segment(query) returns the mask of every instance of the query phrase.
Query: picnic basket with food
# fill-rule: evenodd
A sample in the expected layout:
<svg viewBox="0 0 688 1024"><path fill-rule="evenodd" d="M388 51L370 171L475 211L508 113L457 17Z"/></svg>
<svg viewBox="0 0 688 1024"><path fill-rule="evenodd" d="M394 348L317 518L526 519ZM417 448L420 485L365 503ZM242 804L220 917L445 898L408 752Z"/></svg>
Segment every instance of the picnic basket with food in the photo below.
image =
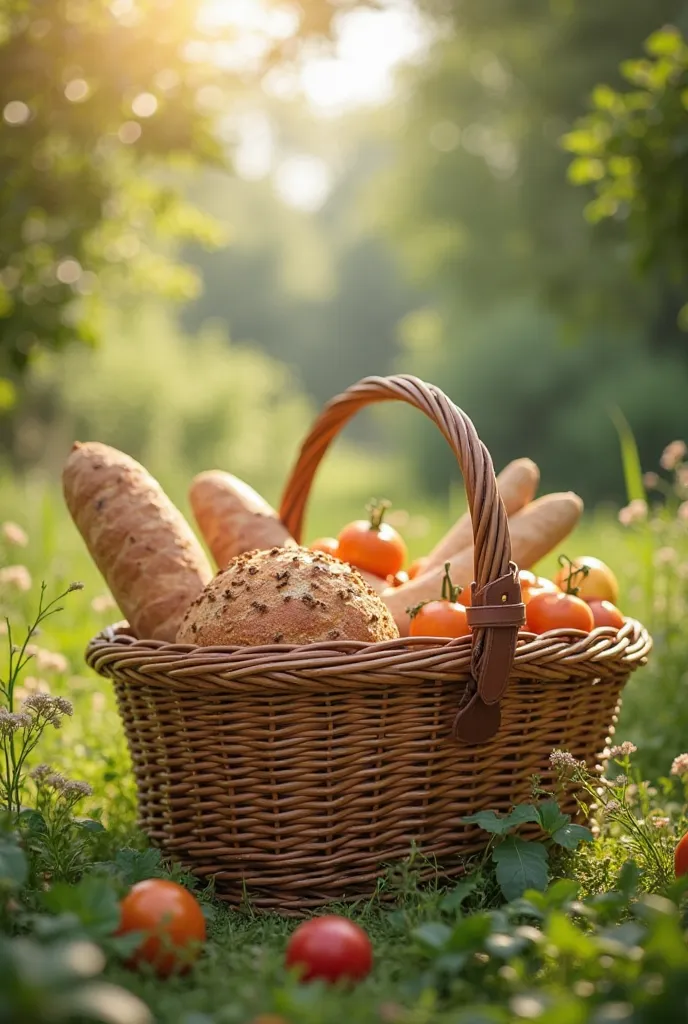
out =
<svg viewBox="0 0 688 1024"><path fill-rule="evenodd" d="M277 513L249 486L222 471L203 472L190 486L191 508L219 571L214 573L194 533L151 476L128 456L95 442L75 446L63 471L66 502L126 621L94 637L87 650L87 663L114 684L138 786L140 823L151 840L201 878L214 878L217 894L232 903L299 914L331 901L370 895L389 865L404 859L415 845L429 874L447 878L461 874L467 856L484 848L484 833L461 819L487 807L505 812L530 796L533 774L552 782L551 751L560 747L592 765L600 760L614 725L620 693L631 672L645 661L652 645L645 628L616 609L612 574L586 562L564 563L559 582L545 580L528 571L567 537L581 516L582 502L571 492L537 498L538 468L526 458L513 463L495 478L491 460L472 423L439 389L410 376L368 377L327 403L301 448ZM406 574L404 544L375 508L371 523L350 524L337 538L302 546L304 515L315 473L329 445L358 409L389 400L406 402L433 420L455 453L464 478L469 511L425 558ZM578 813L573 795L562 809Z"/></svg>

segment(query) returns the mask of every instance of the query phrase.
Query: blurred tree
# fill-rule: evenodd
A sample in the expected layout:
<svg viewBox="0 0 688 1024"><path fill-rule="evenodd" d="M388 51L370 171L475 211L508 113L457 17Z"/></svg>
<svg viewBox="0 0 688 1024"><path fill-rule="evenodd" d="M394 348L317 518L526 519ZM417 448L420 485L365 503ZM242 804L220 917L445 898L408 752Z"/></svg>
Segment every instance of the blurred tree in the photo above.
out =
<svg viewBox="0 0 688 1024"><path fill-rule="evenodd" d="M595 223L609 219L627 222L639 265L645 273L660 269L669 275L684 303L679 314L679 325L688 330L688 206L688 45L677 28L669 26L652 34L645 45L646 58L626 60L620 70L630 89L619 91L604 83L597 86L592 95L593 112L582 118L564 139L565 147L576 156L569 168L569 179L575 184L594 185L596 196L586 207L587 218Z"/></svg>
<svg viewBox="0 0 688 1024"><path fill-rule="evenodd" d="M221 60L236 41L236 30L202 18L203 0L0 0L0 367L0 406L11 403L13 382L25 372L34 354L42 348L61 349L72 340L95 341L103 296L155 293L175 297L191 297L199 289L196 274L176 262L171 244L182 238L215 245L220 238L212 222L180 198L179 174L198 164L224 164L224 150L213 130L219 111L226 112L226 100L243 93L246 75ZM333 13L351 5L351 0L334 5L325 0L304 0L295 8L294 33L277 47L266 45L252 73L258 75L278 59L294 60L297 47L306 35L328 33Z"/></svg>
<svg viewBox="0 0 688 1024"><path fill-rule="evenodd" d="M507 293L536 292L572 322L633 322L661 314L665 296L659 289L641 289L628 271L628 248L625 232L614 222L593 234L582 216L583 197L566 183L567 157L559 140L585 107L589 95L600 79L620 85L618 66L662 20L673 21L686 11L686 0L609 0L602 4L576 3L564 0L421 0L421 6L439 21L437 39L420 69L411 69L402 99L405 121L396 164L381 188L383 217L419 279L436 283L447 296L476 306L490 304Z"/></svg>

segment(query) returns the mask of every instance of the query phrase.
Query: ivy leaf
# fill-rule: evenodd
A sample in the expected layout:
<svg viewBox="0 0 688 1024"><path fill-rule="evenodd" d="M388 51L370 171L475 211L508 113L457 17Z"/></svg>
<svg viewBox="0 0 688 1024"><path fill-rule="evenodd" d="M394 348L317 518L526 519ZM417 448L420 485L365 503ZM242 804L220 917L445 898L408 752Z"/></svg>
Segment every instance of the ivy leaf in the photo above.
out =
<svg viewBox="0 0 688 1024"><path fill-rule="evenodd" d="M527 822L539 823L538 810L532 805L520 805L513 808L507 815L499 816L493 810L483 811L461 819L462 824L478 824L480 828L493 834L502 835L509 830Z"/></svg>
<svg viewBox="0 0 688 1024"><path fill-rule="evenodd" d="M492 858L496 866L497 881L507 901L516 899L529 889L543 891L546 887L549 879L547 851L541 843L529 842L516 837L509 837L493 850Z"/></svg>
<svg viewBox="0 0 688 1024"><path fill-rule="evenodd" d="M570 815L563 813L560 809L556 800L549 800L539 804L538 809L539 821L543 830L550 835L570 822Z"/></svg>
<svg viewBox="0 0 688 1024"><path fill-rule="evenodd" d="M552 840L559 845L570 850L575 850L582 841L593 842L593 837L592 832L586 827L574 824L567 824L555 832L552 836Z"/></svg>

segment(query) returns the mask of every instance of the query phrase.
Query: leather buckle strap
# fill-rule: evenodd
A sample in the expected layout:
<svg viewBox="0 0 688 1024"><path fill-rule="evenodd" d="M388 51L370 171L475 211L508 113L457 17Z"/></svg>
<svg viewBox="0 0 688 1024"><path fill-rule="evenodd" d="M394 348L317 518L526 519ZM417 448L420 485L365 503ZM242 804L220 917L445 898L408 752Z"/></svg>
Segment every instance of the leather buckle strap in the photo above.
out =
<svg viewBox="0 0 688 1024"><path fill-rule="evenodd" d="M472 604L467 610L468 623L475 630L473 642L472 671L475 689L469 701L457 714L453 730L455 738L471 744L480 743L492 737L499 728L501 718L499 704L507 686L515 654L518 630L525 621L525 606L522 602L517 566L510 562L510 572L478 591L472 583Z"/></svg>

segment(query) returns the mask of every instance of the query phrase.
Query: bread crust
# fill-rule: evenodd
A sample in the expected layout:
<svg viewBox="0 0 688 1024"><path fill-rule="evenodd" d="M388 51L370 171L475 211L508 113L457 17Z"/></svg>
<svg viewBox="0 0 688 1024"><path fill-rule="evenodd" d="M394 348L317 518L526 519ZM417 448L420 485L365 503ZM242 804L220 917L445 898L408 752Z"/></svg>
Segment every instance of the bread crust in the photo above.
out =
<svg viewBox="0 0 688 1024"><path fill-rule="evenodd" d="M156 480L135 460L114 448L98 442L76 442L65 464L62 478L65 501L75 523L122 613L138 638L174 642L179 625L189 605L212 577L212 569L200 544L183 515L172 503Z"/></svg>
<svg viewBox="0 0 688 1024"><path fill-rule="evenodd" d="M299 548L275 548L246 553L233 560L227 568L219 573L190 606L177 635L177 642L202 646L257 646L277 644L305 644L330 641L351 640L378 642L398 637L399 633L389 610L352 567L326 554Z"/></svg>
<svg viewBox="0 0 688 1024"><path fill-rule="evenodd" d="M249 485L235 476L220 470L211 470L198 474L193 480L189 489L189 501L199 529L207 544L218 568L223 569L238 555L257 549L268 549L274 546L297 546L280 520L276 511Z"/></svg>

